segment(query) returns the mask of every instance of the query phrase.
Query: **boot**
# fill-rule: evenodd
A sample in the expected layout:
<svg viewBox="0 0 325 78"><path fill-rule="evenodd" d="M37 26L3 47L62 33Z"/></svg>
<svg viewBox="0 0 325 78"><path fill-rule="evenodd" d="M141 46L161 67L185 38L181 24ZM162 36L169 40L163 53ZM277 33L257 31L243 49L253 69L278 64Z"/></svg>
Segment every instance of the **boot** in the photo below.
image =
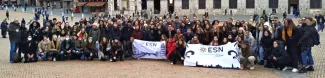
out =
<svg viewBox="0 0 325 78"><path fill-rule="evenodd" d="M307 71L305 67L302 67L301 70L300 69L298 73L306 73Z"/></svg>
<svg viewBox="0 0 325 78"><path fill-rule="evenodd" d="M314 71L314 70L313 66L310 66L305 70L310 71Z"/></svg>

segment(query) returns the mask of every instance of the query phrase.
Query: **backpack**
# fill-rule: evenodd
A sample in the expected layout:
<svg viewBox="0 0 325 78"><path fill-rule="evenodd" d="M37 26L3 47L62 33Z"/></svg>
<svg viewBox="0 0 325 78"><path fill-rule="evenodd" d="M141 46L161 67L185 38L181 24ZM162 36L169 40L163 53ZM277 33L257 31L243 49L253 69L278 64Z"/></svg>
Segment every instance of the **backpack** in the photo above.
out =
<svg viewBox="0 0 325 78"><path fill-rule="evenodd" d="M13 56L12 60L13 58L13 63L17 63L22 61L22 57L20 57L18 53L14 53Z"/></svg>

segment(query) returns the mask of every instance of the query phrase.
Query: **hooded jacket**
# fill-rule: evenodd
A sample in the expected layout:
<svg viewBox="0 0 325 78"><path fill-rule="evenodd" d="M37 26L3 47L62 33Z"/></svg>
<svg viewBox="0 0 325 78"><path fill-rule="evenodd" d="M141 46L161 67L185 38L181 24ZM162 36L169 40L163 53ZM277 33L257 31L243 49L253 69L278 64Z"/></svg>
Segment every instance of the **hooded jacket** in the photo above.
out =
<svg viewBox="0 0 325 78"><path fill-rule="evenodd" d="M248 36L244 36L244 40L245 40L249 41L249 45L252 47L256 46L256 42L254 38L250 32Z"/></svg>
<svg viewBox="0 0 325 78"><path fill-rule="evenodd" d="M290 63L291 59L289 55L287 53L284 46L283 42L280 42L280 45L279 43L277 48L273 47L272 48L271 54L268 58L270 59L274 57L276 57L276 58L278 61L278 63L285 64L286 63Z"/></svg>
<svg viewBox="0 0 325 78"><path fill-rule="evenodd" d="M264 34L261 40L261 45L265 48L271 48L273 45L273 40L270 33L269 31L269 36L264 36Z"/></svg>
<svg viewBox="0 0 325 78"><path fill-rule="evenodd" d="M100 31L100 29L96 28L97 29L92 29L89 33L89 37L92 37L93 39L93 41L99 41L100 39L100 34L101 36Z"/></svg>

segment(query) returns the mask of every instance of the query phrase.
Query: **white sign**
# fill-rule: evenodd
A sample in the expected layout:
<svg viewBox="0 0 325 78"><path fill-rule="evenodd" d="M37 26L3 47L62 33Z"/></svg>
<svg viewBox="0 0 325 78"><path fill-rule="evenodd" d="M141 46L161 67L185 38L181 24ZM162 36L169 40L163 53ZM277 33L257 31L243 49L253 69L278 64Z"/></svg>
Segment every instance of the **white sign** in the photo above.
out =
<svg viewBox="0 0 325 78"><path fill-rule="evenodd" d="M224 45L218 46L210 46L198 44L188 44L186 49L185 54L184 66L189 66L208 67L219 68L236 69L240 69L239 57L238 52L238 48L237 43L229 43Z"/></svg>
<svg viewBox="0 0 325 78"><path fill-rule="evenodd" d="M158 59L166 59L166 45L164 41L155 42L151 41L135 40L134 39L133 45L134 49L134 53L133 57L138 58L143 58Z"/></svg>

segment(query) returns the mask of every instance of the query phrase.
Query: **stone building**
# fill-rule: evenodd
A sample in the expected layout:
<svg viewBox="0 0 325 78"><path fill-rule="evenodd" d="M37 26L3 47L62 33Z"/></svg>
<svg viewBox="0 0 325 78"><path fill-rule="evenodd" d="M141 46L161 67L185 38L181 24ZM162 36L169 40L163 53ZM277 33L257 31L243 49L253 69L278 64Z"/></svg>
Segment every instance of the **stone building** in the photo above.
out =
<svg viewBox="0 0 325 78"><path fill-rule="evenodd" d="M255 13L259 13L260 15L264 9L266 13L270 13L274 11L279 14L281 14L285 12L290 14L291 13L297 9L299 9L300 13L303 14L312 14L316 11L320 11L324 12L325 10L325 0L108 0L108 4L106 12L117 13L121 13L119 12L123 10L124 7L124 13L131 13L138 12L142 10L146 10L152 13L159 14L165 14L169 12L174 12L177 14L204 14L205 12L209 12L209 14L213 14L224 15L225 11L226 9L228 15L231 11L234 15L251 15Z"/></svg>

